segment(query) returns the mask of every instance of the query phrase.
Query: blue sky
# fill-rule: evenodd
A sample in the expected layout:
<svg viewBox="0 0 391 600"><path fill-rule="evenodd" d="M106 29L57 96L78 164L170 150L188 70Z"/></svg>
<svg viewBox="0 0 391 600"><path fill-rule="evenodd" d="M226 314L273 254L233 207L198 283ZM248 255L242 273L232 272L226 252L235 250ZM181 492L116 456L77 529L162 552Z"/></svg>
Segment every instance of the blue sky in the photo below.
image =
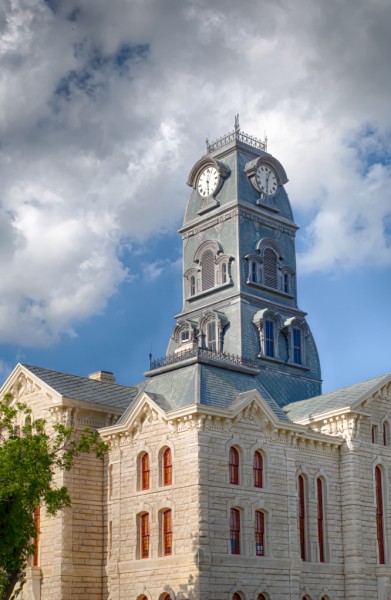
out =
<svg viewBox="0 0 391 600"><path fill-rule="evenodd" d="M181 242L178 233L188 194L186 180L191 167L205 151L205 138L214 139L232 129L234 115L239 112L242 129L260 138L267 132L269 151L283 163L289 178L287 189L300 230L297 237L299 306L306 311L320 352L325 391L391 371L389 341L391 337L390 299L391 283L391 128L389 71L391 8L387 0L348 0L344 3L299 0L293 9L291 2L232 2L180 1L70 0L65 3L16 0L0 7L0 273L0 379L5 379L18 361L84 375L99 369L113 370L119 383L135 384L147 368L151 349L155 357L164 354L175 315L181 308Z"/></svg>

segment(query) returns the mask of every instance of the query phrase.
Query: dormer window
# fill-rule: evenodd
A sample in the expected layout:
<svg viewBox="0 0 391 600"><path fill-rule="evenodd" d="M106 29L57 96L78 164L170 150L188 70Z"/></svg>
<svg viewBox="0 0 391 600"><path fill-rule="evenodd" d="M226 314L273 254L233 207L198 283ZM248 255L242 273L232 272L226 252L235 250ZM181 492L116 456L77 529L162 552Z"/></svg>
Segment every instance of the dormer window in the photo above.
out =
<svg viewBox="0 0 391 600"><path fill-rule="evenodd" d="M290 293L290 286L289 277L288 273L283 273L283 291L286 293Z"/></svg>
<svg viewBox="0 0 391 600"><path fill-rule="evenodd" d="M286 336L288 348L288 361L290 364L306 367L306 348L305 341L308 334L308 327L304 320L293 317L286 320L284 324L284 332Z"/></svg>
<svg viewBox="0 0 391 600"><path fill-rule="evenodd" d="M190 339L190 331L189 329L185 329L181 331L180 335L180 339L181 343L185 343L189 341Z"/></svg>
<svg viewBox="0 0 391 600"><path fill-rule="evenodd" d="M264 340L265 352L265 356L270 357L274 357L274 323L272 320L266 319L264 323Z"/></svg>
<svg viewBox="0 0 391 600"><path fill-rule="evenodd" d="M279 351L278 339L281 328L281 319L279 315L268 309L264 309L259 311L254 315L253 322L258 329L260 345L260 352L258 356L271 359L280 360Z"/></svg>
<svg viewBox="0 0 391 600"><path fill-rule="evenodd" d="M232 281L230 269L230 264L233 259L233 257L223 253L221 245L217 241L211 240L202 243L195 253L194 262L199 265L190 269L186 272L184 276L187 281L186 292L186 296L190 298L218 288L222 286L232 285Z"/></svg>
<svg viewBox="0 0 391 600"><path fill-rule="evenodd" d="M216 321L210 321L207 323L206 344L207 348L212 351L216 351L217 349Z"/></svg>

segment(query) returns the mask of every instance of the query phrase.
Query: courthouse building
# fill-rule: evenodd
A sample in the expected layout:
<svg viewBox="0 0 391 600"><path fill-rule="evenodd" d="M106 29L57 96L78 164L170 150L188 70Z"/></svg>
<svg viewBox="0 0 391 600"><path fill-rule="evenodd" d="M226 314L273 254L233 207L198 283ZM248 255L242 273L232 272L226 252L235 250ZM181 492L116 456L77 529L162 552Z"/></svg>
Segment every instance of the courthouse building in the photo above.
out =
<svg viewBox="0 0 391 600"><path fill-rule="evenodd" d="M322 395L319 356L304 311L298 306L295 246L296 226L285 187L288 180L282 164L267 151L266 144L240 131L237 119L234 131L206 147L208 152L192 167L187 181L191 191L180 232L183 242L183 310L177 315L165 358L152 362L142 382L132 387L117 385L113 374L102 370L85 378L19 363L1 390L30 405L35 416L97 429L110 448L104 462L90 455L80 457L72 471L58 474L58 482L69 487L73 506L50 519L42 508L39 515L40 530L23 593L24 600L391 600L391 532L390 491L391 441L391 374Z"/></svg>

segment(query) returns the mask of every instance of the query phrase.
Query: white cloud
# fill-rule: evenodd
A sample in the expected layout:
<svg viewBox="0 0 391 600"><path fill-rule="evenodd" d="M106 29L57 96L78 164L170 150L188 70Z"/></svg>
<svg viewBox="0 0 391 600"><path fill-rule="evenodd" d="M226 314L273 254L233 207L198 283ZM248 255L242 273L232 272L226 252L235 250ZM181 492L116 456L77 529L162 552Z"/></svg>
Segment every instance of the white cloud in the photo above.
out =
<svg viewBox="0 0 391 600"><path fill-rule="evenodd" d="M204 137L215 138L230 129L235 112L240 112L243 128L256 136L268 132L270 151L284 163L291 181L288 188L293 205L307 213L309 221L304 233L308 249L299 259L306 270L391 264L391 251L384 224L390 214L390 169L391 115L389 109L391 81L389 73L391 6L387 0L328 2L317 0L244 2L195 0L191 2L143 0L86 1L6 0L0 9L0 270L0 342L45 343L65 332L72 334L76 322L101 309L123 279L132 276L121 262L121 244L144 241L153 234L177 227L188 195L184 183L191 166L204 150ZM149 270L152 280L164 266L158 262Z"/></svg>

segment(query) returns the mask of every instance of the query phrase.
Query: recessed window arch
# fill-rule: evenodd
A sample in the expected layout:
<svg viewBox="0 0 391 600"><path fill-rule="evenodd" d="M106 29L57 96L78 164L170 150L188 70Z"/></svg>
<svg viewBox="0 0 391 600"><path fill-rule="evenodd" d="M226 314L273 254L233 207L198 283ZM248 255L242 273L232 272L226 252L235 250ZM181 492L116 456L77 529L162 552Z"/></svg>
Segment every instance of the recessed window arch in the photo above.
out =
<svg viewBox="0 0 391 600"><path fill-rule="evenodd" d="M319 562L326 562L326 521L325 517L326 499L326 492L324 479L321 477L317 477L316 482L316 491L317 513L317 532L318 542Z"/></svg>
<svg viewBox="0 0 391 600"><path fill-rule="evenodd" d="M260 488L264 488L264 462L263 455L260 450L255 450L253 458L253 483L254 487Z"/></svg>
<svg viewBox="0 0 391 600"><path fill-rule="evenodd" d="M170 448L166 448L163 453L163 485L166 486L172 485L172 453Z"/></svg>
<svg viewBox="0 0 391 600"><path fill-rule="evenodd" d="M309 560L308 551L307 534L308 536L307 527L307 483L305 475L302 472L298 477L297 483L298 487L298 520L299 532L300 554L302 560L305 561Z"/></svg>
<svg viewBox="0 0 391 600"><path fill-rule="evenodd" d="M166 508L159 511L159 518L160 540L160 550L159 554L162 556L169 556L173 554L173 514L172 509Z"/></svg>
<svg viewBox="0 0 391 600"><path fill-rule="evenodd" d="M150 516L148 512L141 512L137 517L138 541L138 547L137 554L138 558L143 559L150 558Z"/></svg>
<svg viewBox="0 0 391 600"><path fill-rule="evenodd" d="M230 544L231 554L241 554L241 512L239 508L230 508Z"/></svg>
<svg viewBox="0 0 391 600"><path fill-rule="evenodd" d="M262 593L257 596L257 600L267 600L267 596L266 598L265 594Z"/></svg>
<svg viewBox="0 0 391 600"><path fill-rule="evenodd" d="M306 366L306 340L309 334L308 326L305 321L296 317L291 317L284 322L283 331L287 337L288 351L288 362L293 365L302 366Z"/></svg>
<svg viewBox="0 0 391 600"><path fill-rule="evenodd" d="M375 490L376 512L377 545L378 557L378 564L385 564L385 533L384 510L384 480L382 467L378 464L375 468Z"/></svg>
<svg viewBox="0 0 391 600"><path fill-rule="evenodd" d="M264 511L256 510L255 513L255 526L254 530L255 536L255 552L256 556L265 556L265 524L266 520Z"/></svg>
<svg viewBox="0 0 391 600"><path fill-rule="evenodd" d="M390 425L388 420L384 418L382 425L382 437L383 445L388 447L391 443L390 432Z"/></svg>
<svg viewBox="0 0 391 600"><path fill-rule="evenodd" d="M138 474L139 486L138 486L140 490L148 490L150 487L150 461L148 452L144 451L138 457Z"/></svg>
<svg viewBox="0 0 391 600"><path fill-rule="evenodd" d="M259 255L261 264L260 284L275 290L281 289L280 276L280 265L283 258L282 254L278 245L272 238L262 238L257 244L256 249Z"/></svg>
<svg viewBox="0 0 391 600"><path fill-rule="evenodd" d="M232 600L243 600L241 594L237 592L235 592L232 596Z"/></svg>
<svg viewBox="0 0 391 600"><path fill-rule="evenodd" d="M229 450L229 483L235 485L239 485L240 475L240 454L238 448L232 445Z"/></svg>

